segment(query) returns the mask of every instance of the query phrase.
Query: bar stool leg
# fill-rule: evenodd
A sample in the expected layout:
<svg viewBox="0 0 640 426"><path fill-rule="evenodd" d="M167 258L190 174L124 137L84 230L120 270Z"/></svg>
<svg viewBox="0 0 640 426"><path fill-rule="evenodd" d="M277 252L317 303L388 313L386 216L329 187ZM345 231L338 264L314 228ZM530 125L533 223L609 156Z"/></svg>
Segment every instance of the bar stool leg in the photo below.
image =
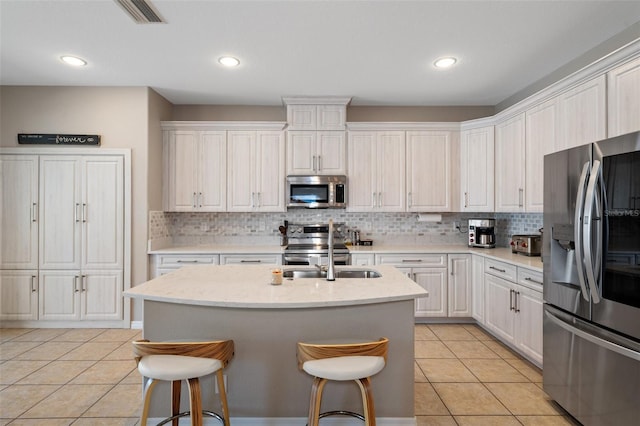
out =
<svg viewBox="0 0 640 426"><path fill-rule="evenodd" d="M356 380L360 388L362 397L363 405L363 412L365 419L365 426L376 426L375 410L374 407L373 394L371 388L371 381L369 377Z"/></svg>
<svg viewBox="0 0 640 426"><path fill-rule="evenodd" d="M143 409L141 417L141 425L145 426L147 423L149 412L150 403L152 391L158 382L152 379L147 379L144 385L144 391L143 389L144 398Z"/></svg>
<svg viewBox="0 0 640 426"><path fill-rule="evenodd" d="M181 383L182 384L180 380L172 381L171 397L172 401L172 407L171 416L177 416L180 412ZM178 426L179 422L178 418L172 419L172 426Z"/></svg>
<svg viewBox="0 0 640 426"><path fill-rule="evenodd" d="M224 381L224 377L222 369L221 369L216 372L219 395L220 400L224 419L224 426L230 426L230 422L229 415L228 406Z"/></svg>
<svg viewBox="0 0 640 426"><path fill-rule="evenodd" d="M309 407L309 411L308 426L319 426L319 419L323 389L328 379L317 378L319 377L314 377L311 394Z"/></svg>
<svg viewBox="0 0 640 426"><path fill-rule="evenodd" d="M187 379L189 387L191 419L191 426L203 426L201 395L200 391L199 378L191 378Z"/></svg>

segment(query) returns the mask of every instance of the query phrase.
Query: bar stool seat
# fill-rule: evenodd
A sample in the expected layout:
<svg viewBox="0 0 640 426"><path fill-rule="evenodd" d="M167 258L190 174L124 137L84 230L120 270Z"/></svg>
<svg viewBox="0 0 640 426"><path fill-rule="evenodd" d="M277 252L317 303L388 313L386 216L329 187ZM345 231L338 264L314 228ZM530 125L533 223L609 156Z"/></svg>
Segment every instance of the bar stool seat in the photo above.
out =
<svg viewBox="0 0 640 426"><path fill-rule="evenodd" d="M297 348L298 368L314 377L310 400L308 422L308 426L319 426L319 419L331 415L347 415L359 418L364 421L366 426L376 426L373 396L370 385L370 377L382 371L386 363L388 341L387 337L378 340L360 343L332 344L324 344L298 343ZM323 388L328 380L341 381L355 380L360 389L363 405L363 414L342 410L322 413L320 412Z"/></svg>
<svg viewBox="0 0 640 426"><path fill-rule="evenodd" d="M161 425L170 422L177 426L179 417L190 416L192 426L201 426L203 422L202 418L203 414L215 417L226 426L230 425L224 380L223 369L234 355L234 341L226 340L202 342L151 342L147 340L133 341L134 352L139 372L147 379L143 387L144 401L141 424L146 426L148 418L151 395L154 388L159 381L171 381L172 399L171 416L158 423ZM199 378L216 373L221 406L223 414L202 410L201 393ZM189 390L190 410L180 413L180 397L182 380L188 381Z"/></svg>

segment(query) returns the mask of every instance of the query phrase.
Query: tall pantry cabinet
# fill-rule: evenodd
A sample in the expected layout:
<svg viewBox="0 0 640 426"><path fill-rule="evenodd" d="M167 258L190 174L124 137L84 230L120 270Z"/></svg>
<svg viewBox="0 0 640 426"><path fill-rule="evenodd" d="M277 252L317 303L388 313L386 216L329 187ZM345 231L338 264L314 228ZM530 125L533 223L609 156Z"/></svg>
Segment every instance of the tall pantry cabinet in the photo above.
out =
<svg viewBox="0 0 640 426"><path fill-rule="evenodd" d="M0 186L2 202L2 251L0 255L0 317L3 321L20 320L56 321L56 325L63 325L60 321L83 321L76 326L90 326L93 320L108 326L129 325L122 292L129 283L129 262L124 261L130 243L127 195L130 187L129 166L129 150L92 150L63 148L27 156L1 153L0 158L2 182Z"/></svg>

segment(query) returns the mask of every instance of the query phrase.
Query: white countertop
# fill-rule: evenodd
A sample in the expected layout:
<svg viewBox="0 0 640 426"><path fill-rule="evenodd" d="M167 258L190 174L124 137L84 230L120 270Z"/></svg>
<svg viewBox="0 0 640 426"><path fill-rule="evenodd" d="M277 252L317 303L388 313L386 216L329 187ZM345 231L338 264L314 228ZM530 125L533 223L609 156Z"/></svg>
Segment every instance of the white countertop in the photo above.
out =
<svg viewBox="0 0 640 426"><path fill-rule="evenodd" d="M470 253L505 262L518 266L530 268L542 272L543 265L540 256L531 257L512 253L510 248L496 248L490 249L472 248L462 245L376 245L372 246L348 246L351 254L369 253L373 254L404 253L430 253L457 254ZM197 245L195 246L177 246L148 251L149 254L283 254L284 247L276 245Z"/></svg>
<svg viewBox="0 0 640 426"><path fill-rule="evenodd" d="M248 308L298 308L360 305L412 299L429 295L426 291L395 268L388 266L376 266L369 268L349 266L337 266L336 269L373 269L383 275L379 278L360 279L338 278L332 283L323 279L299 278L292 280L283 279L283 285L270 285L271 272L275 267L260 265L251 266L241 265L198 265L185 267L127 290L123 295L134 298L171 303L225 307ZM284 266L282 270L293 269L314 269L307 267Z"/></svg>

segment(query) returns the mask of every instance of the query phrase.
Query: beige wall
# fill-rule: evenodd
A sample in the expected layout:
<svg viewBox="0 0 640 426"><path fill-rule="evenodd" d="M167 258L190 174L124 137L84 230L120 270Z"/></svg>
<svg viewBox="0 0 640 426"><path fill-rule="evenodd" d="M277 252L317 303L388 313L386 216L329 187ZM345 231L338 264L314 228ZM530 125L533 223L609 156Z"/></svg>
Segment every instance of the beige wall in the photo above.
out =
<svg viewBox="0 0 640 426"><path fill-rule="evenodd" d="M347 106L347 121L356 122L458 122L491 116L494 114L494 107L490 106L400 106L391 107L373 106L351 106ZM286 121L286 106L255 106L213 105L173 105L171 120L180 121Z"/></svg>
<svg viewBox="0 0 640 426"><path fill-rule="evenodd" d="M43 133L100 134L102 148L131 148L132 174L132 233L131 284L135 285L147 280L147 221L149 206L159 207L160 191L157 186L149 184L150 179L157 179L161 166L159 147L161 143L159 121L168 117L170 108L168 103L146 87L59 87L37 86L1 86L0 91L0 147L17 147L17 133ZM133 320L141 320L141 308L135 306ZM19 146L27 151L34 148L29 146Z"/></svg>

